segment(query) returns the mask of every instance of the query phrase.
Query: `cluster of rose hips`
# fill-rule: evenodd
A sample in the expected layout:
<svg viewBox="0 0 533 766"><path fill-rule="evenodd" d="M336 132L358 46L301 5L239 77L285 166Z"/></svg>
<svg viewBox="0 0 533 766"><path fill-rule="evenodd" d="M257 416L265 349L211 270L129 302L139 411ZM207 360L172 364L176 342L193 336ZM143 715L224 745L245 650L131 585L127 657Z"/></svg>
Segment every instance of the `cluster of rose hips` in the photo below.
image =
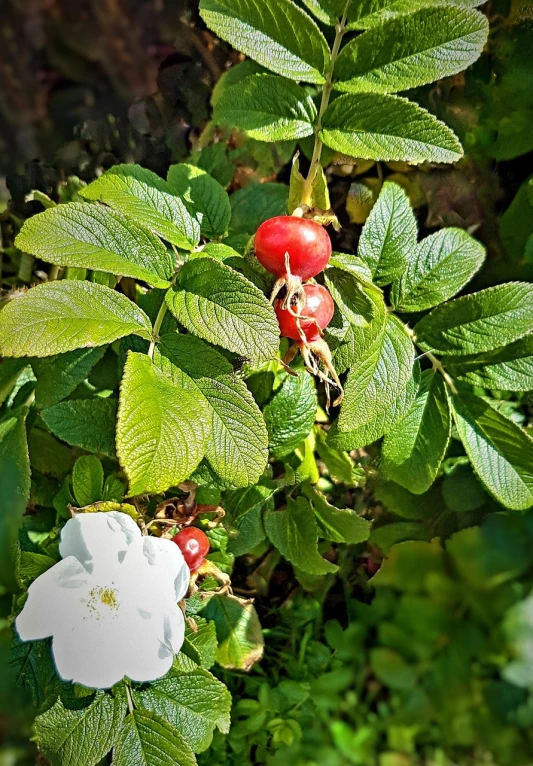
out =
<svg viewBox="0 0 533 766"><path fill-rule="evenodd" d="M257 231L254 244L256 257L263 266L277 278L271 297L279 324L281 335L297 342L289 351L284 362L289 363L299 349L309 371L321 378L328 385L333 384L340 389L341 394L336 403L342 398L342 387L332 364L329 349L321 336L334 315L334 302L328 290L313 280L328 264L332 251L330 238L324 228L313 220L292 216L279 216L270 219L261 224ZM283 298L277 297L284 287L286 291ZM319 362L323 364L326 374L320 370Z"/></svg>

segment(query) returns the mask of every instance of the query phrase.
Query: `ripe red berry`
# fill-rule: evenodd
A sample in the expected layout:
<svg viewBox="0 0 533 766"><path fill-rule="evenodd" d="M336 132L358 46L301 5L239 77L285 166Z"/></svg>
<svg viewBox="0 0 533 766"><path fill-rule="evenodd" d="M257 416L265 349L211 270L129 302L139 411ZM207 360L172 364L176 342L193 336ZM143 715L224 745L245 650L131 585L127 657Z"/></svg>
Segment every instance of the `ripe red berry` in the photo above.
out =
<svg viewBox="0 0 533 766"><path fill-rule="evenodd" d="M208 553L210 549L209 539L203 531L195 527L185 527L170 539L178 545L191 572L191 574L197 571Z"/></svg>
<svg viewBox="0 0 533 766"><path fill-rule="evenodd" d="M308 343L318 339L321 335L320 330L324 330L333 317L334 309L334 301L326 288L318 284L303 284L303 289L305 296L305 304L299 312L301 316L309 317L309 319L298 319L288 309L282 307L283 301L279 300L275 305L275 309L282 336L301 341L302 338L298 328L298 321ZM291 305L294 311L298 311L296 301Z"/></svg>
<svg viewBox="0 0 533 766"><path fill-rule="evenodd" d="M267 270L278 278L287 277L287 272L285 254L289 252L290 272L305 281L319 274L328 263L332 250L330 238L325 229L320 225L312 220L291 216L277 216L266 221L258 228L255 238L255 253L258 260Z"/></svg>

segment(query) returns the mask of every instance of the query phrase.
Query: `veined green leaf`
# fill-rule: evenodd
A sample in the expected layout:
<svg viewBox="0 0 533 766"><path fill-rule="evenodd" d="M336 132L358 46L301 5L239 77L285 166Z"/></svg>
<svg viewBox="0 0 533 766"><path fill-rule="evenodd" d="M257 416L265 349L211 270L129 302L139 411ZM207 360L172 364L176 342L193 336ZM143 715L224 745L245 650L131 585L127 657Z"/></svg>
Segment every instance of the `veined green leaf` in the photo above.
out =
<svg viewBox="0 0 533 766"><path fill-rule="evenodd" d="M316 519L309 502L303 496L294 501L289 499L286 508L279 510L267 510L264 515L265 527L268 537L285 558L304 572L315 575L322 575L337 571L338 567L325 559L319 554L317 544L318 531Z"/></svg>
<svg viewBox="0 0 533 766"><path fill-rule="evenodd" d="M0 406L9 397L23 371L28 367L28 359L9 359L5 358L0 365Z"/></svg>
<svg viewBox="0 0 533 766"><path fill-rule="evenodd" d="M333 26L338 22L342 15L346 4L345 0L303 0L303 2L306 7L318 20L327 25Z"/></svg>
<svg viewBox="0 0 533 766"><path fill-rule="evenodd" d="M131 221L135 221L169 242L190 251L199 242L200 232L198 223L192 218L182 200L175 196L167 183L153 172L138 165L125 164L112 167L96 180L79 192L85 199L101 201L125 214Z"/></svg>
<svg viewBox="0 0 533 766"><path fill-rule="evenodd" d="M268 436L262 414L243 381L234 374L231 363L218 351L193 335L179 335L175 333L163 336L154 360L157 366L181 387L194 389L205 399L212 424L212 434L206 445L206 456L214 469L224 480L236 486L245 486L256 483L265 469L268 458Z"/></svg>
<svg viewBox="0 0 533 766"><path fill-rule="evenodd" d="M370 312L372 316L367 322L358 321L356 325L350 321L353 317L351 311L346 311L345 301L338 300L334 316L325 333L325 337L330 347L335 368L339 374L353 366L357 365L367 352L378 340L384 334L387 315L387 311L382 291L373 284L362 284L361 289L368 301L370 308L367 312L366 318ZM361 315L361 319L365 319L365 315Z"/></svg>
<svg viewBox="0 0 533 766"><path fill-rule="evenodd" d="M178 484L189 476L204 456L207 442L211 435L211 419L204 396L199 392L180 386L156 367L147 355L130 352L125 367L121 387L117 429L117 453L130 483L129 492L130 496L147 492L160 492Z"/></svg>
<svg viewBox="0 0 533 766"><path fill-rule="evenodd" d="M196 760L192 750L182 735L166 721L153 713L136 709L127 716L121 730L113 752L112 766L196 766Z"/></svg>
<svg viewBox="0 0 533 766"><path fill-rule="evenodd" d="M148 230L143 228L122 213L99 205L74 202L50 208L28 219L15 239L17 247L45 261L61 266L80 267L140 279L155 287L167 287L173 270L172 258L160 240Z"/></svg>
<svg viewBox="0 0 533 766"><path fill-rule="evenodd" d="M191 211L198 216L201 232L208 237L218 237L223 235L228 228L231 216L231 209L228 194L220 183L205 171L198 167L183 163L170 166L167 176L167 180L170 188L176 194L182 195Z"/></svg>
<svg viewBox="0 0 533 766"><path fill-rule="evenodd" d="M419 363L415 362L412 375L403 391L399 393L392 403L386 408L381 410L374 418L363 425L354 429L346 431L340 431L338 427L338 420L334 421L328 435L327 441L330 446L342 450L350 450L362 448L378 440L390 430L405 416L415 399L418 390L420 378L420 368Z"/></svg>
<svg viewBox="0 0 533 766"><path fill-rule="evenodd" d="M485 289L476 293L459 298L438 306L416 324L414 330L418 343L422 348L439 354L462 355L482 353L493 350L533 332L533 285L519 282L512 282Z"/></svg>
<svg viewBox="0 0 533 766"><path fill-rule="evenodd" d="M314 83L324 83L324 74L329 64L330 55L327 43L315 22L290 0L269 0L268 4L258 0L200 0L200 14L208 27L234 47L267 68L290 79Z"/></svg>
<svg viewBox="0 0 533 766"><path fill-rule="evenodd" d="M10 474L16 468L13 485L13 489L18 499L22 500L25 505L30 497L30 464L26 432L26 416L28 411L26 407L20 407L5 414L0 420L0 472L10 470Z"/></svg>
<svg viewBox="0 0 533 766"><path fill-rule="evenodd" d="M192 260L184 265L180 271L176 286L166 296L167 303L174 316L191 332L212 343L249 358L252 364L257 364L275 355L279 345L279 328L272 306L258 288L237 272L213 258L206 257Z"/></svg>
<svg viewBox="0 0 533 766"><path fill-rule="evenodd" d="M485 260L485 248L465 231L457 228L445 228L425 238L415 247L414 252L408 259L407 268L392 288L391 300L397 311L420 311L430 308L451 298L465 286L479 269Z"/></svg>
<svg viewBox="0 0 533 766"><path fill-rule="evenodd" d="M474 385L490 389L498 389L506 391L528 391L533 390L533 334L524 337L504 347L491 352L462 357L443 357L442 361L451 376L466 380Z"/></svg>
<svg viewBox="0 0 533 766"><path fill-rule="evenodd" d="M236 234L246 233L252 236L260 225L269 218L287 214L288 205L289 187L281 183L267 182L268 183L254 184L241 188L231 195L230 202L232 210L231 227L231 233Z"/></svg>
<svg viewBox="0 0 533 766"><path fill-rule="evenodd" d="M466 68L478 58L486 42L488 33L488 22L486 17L477 11L443 6L423 8L409 15L391 20L357 37L345 46L336 61L334 73L334 88L347 92L371 92L392 93L416 87L459 72Z"/></svg>
<svg viewBox="0 0 533 766"><path fill-rule="evenodd" d="M202 752L210 745L215 727L224 733L229 732L230 720L231 697L226 687L207 670L200 667L181 652L176 658L172 670L163 678L151 683L146 690L134 691L133 696L136 705L157 715L166 721L182 735L194 752Z"/></svg>
<svg viewBox="0 0 533 766"><path fill-rule="evenodd" d="M35 737L44 755L53 766L63 766L68 763L80 766L95 766L109 751L117 741L126 710L125 698L97 691L94 701L87 707L72 710L65 707L59 699L54 705L36 718L34 726Z"/></svg>
<svg viewBox="0 0 533 766"><path fill-rule="evenodd" d="M386 285L403 273L412 252L417 248L417 223L406 193L397 183L385 182L378 198L362 230L359 245L359 255L370 268L377 284Z"/></svg>
<svg viewBox="0 0 533 766"><path fill-rule="evenodd" d="M366 355L360 359L359 364L351 369L346 382L344 398L338 423L340 431L350 431L360 428L375 419L390 406L405 389L412 374L414 359L414 346L403 325L394 317L388 316L384 334L368 349Z"/></svg>
<svg viewBox="0 0 533 766"><path fill-rule="evenodd" d="M212 118L216 124L228 124L245 130L252 138L269 142L302 138L312 134L317 112L313 100L300 85L275 75L260 74L254 75L227 89L218 102Z"/></svg>
<svg viewBox="0 0 533 766"><path fill-rule="evenodd" d="M382 26L387 21L413 13L420 9L435 6L447 5L455 9L472 8L483 4L482 0L362 0L351 4L348 15L348 30L354 30L369 29Z"/></svg>
<svg viewBox="0 0 533 766"><path fill-rule="evenodd" d="M76 349L104 345L127 335L135 334L147 339L151 338L151 324L145 313L124 295L96 283L63 280L44 284L32 288L24 295L10 301L0 312L0 354L17 357L28 356L45 357Z"/></svg>
<svg viewBox="0 0 533 766"><path fill-rule="evenodd" d="M99 501L102 499L104 476L103 468L101 463L95 455L82 455L77 460L74 466L72 476L73 490L76 501L80 507L86 506Z"/></svg>
<svg viewBox="0 0 533 766"><path fill-rule="evenodd" d="M71 446L77 446L90 452L115 457L115 427L117 407L117 399L96 397L92 399L76 399L60 402L41 411L41 417L51 432Z"/></svg>
<svg viewBox="0 0 533 766"><path fill-rule="evenodd" d="M249 602L245 602L233 596L226 596L214 595L201 613L209 620L214 621L216 628L218 643L217 654L217 662L224 667L229 669L250 670L254 663L261 659L264 649L264 641L260 623L254 606Z"/></svg>
<svg viewBox="0 0 533 766"><path fill-rule="evenodd" d="M315 422L317 409L317 399L315 386L311 376L305 370L300 369L297 377L287 375L269 403L264 407L264 416L268 431L270 453L276 460L289 455L308 436Z"/></svg>
<svg viewBox="0 0 533 766"><path fill-rule="evenodd" d="M314 488L308 486L304 490L314 509L318 525L319 536L334 542L356 544L366 541L370 535L371 523L360 516L354 511L349 509L339 509L328 503L324 496Z"/></svg>
<svg viewBox="0 0 533 766"><path fill-rule="evenodd" d="M95 365L103 356L105 352L105 347L78 349L55 356L32 360L32 367L37 378L35 393L35 402L38 409L48 408L56 404L66 397L82 382L86 379Z"/></svg>
<svg viewBox="0 0 533 766"><path fill-rule="evenodd" d="M432 370L427 370L422 373L420 388L416 398L407 414L385 436L382 448L385 472L394 481L415 494L423 494L434 481L448 445L451 433L451 416L445 382L441 375Z"/></svg>
<svg viewBox="0 0 533 766"><path fill-rule="evenodd" d="M447 126L421 107L403 98L395 96L374 93L347 94L335 99L324 113L320 137L327 146L348 156L385 161L404 161L417 164L426 161L439 162L455 162L464 154L457 137Z"/></svg>
<svg viewBox="0 0 533 766"><path fill-rule="evenodd" d="M358 277L353 272L332 266L324 271L324 281L336 304L345 318L355 327L364 327L371 322L375 315L373 302L367 294L368 286L362 283Z"/></svg>
<svg viewBox="0 0 533 766"><path fill-rule="evenodd" d="M533 506L533 441L522 428L506 417L484 400L474 395L462 393L452 398L453 414L458 431L474 470L489 492L505 507L516 510L524 510Z"/></svg>

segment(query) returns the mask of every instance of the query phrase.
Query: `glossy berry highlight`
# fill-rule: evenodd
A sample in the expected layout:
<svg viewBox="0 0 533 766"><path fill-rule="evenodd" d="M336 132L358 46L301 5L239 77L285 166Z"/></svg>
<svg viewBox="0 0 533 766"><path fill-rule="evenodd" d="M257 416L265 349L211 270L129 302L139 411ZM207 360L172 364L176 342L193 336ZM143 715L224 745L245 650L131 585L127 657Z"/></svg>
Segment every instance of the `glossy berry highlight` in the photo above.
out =
<svg viewBox="0 0 533 766"><path fill-rule="evenodd" d="M290 273L305 281L319 274L326 266L330 258L332 250L330 238L324 227L311 220L292 216L279 216L270 219L261 224L257 231L254 244L256 257L265 268L279 279L288 277L286 262L286 253L289 254Z"/></svg>
<svg viewBox="0 0 533 766"><path fill-rule="evenodd" d="M195 527L185 527L172 537L172 541L178 545L190 570L191 574L195 573L199 568L203 562L205 556L209 553L210 547L209 539L203 531Z"/></svg>
<svg viewBox="0 0 533 766"><path fill-rule="evenodd" d="M304 305L299 308L295 299L291 304L292 311L288 308L283 308L283 301L278 300L275 306L275 310L282 336L303 342L302 332L307 342L316 341L321 335L321 331L325 329L333 317L334 309L334 301L326 288L318 284L305 284L302 288L305 300ZM294 313L299 313L301 318L297 317Z"/></svg>

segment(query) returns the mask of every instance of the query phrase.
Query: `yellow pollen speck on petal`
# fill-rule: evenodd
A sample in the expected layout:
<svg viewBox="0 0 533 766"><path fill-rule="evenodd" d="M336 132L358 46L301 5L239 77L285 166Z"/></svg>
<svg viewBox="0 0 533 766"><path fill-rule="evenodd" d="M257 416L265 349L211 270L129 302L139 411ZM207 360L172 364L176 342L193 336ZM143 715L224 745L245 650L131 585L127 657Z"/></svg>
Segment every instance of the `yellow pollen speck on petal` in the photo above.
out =
<svg viewBox="0 0 533 766"><path fill-rule="evenodd" d="M116 596L117 594L116 590L110 587L103 587L99 586L94 588L90 592L90 598L87 604L88 608L93 612L99 612L99 605L102 604L112 610L118 610L119 606Z"/></svg>

